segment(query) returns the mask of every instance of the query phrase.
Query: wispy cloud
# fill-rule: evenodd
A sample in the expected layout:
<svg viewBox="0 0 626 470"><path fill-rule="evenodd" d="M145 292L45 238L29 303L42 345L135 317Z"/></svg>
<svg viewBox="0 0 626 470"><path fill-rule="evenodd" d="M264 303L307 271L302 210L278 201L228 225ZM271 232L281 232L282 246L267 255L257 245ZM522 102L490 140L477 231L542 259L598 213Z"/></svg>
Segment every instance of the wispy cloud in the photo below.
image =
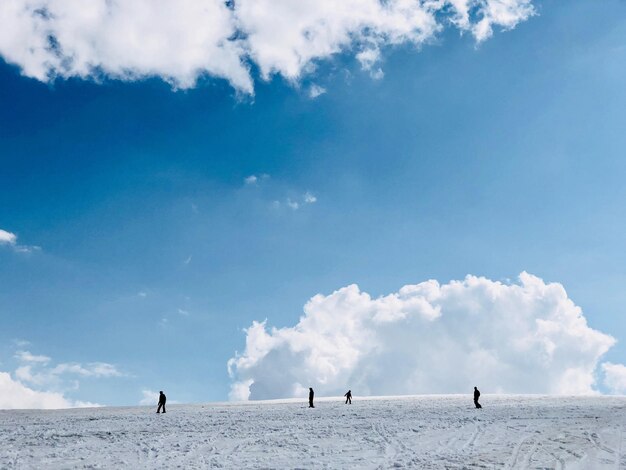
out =
<svg viewBox="0 0 626 470"><path fill-rule="evenodd" d="M93 406L100 406L95 403L73 400L65 396L68 392L79 389L81 379L103 379L115 377L122 377L124 374L111 364L103 362L93 362L87 363L69 362L54 364L52 359L45 355L35 354L25 350L15 351L14 357L19 363L12 375L8 372L0 372L0 409L29 408L63 408ZM24 346L29 342L20 341Z"/></svg>
<svg viewBox="0 0 626 470"><path fill-rule="evenodd" d="M41 248L37 246L22 245L17 243L18 238L16 234L5 230L0 229L0 246L8 246L13 250L20 253L31 253L35 251L39 251Z"/></svg>
<svg viewBox="0 0 626 470"><path fill-rule="evenodd" d="M279 209L284 206L294 211L301 209L304 205L313 204L317 202L317 197L310 192L306 192L301 196L297 199L293 199L289 197L284 200L284 202L277 200L272 201L272 205L275 209Z"/></svg>
<svg viewBox="0 0 626 470"><path fill-rule="evenodd" d="M381 56L380 51L378 47L370 47L358 53L356 57L360 64L363 70L368 71L371 77L376 80L381 80L384 76L384 71L376 65L380 62Z"/></svg>
<svg viewBox="0 0 626 470"><path fill-rule="evenodd" d="M308 94L311 99L314 99L326 93L327 90L323 87L320 86L316 84L314 84L310 86Z"/></svg>
<svg viewBox="0 0 626 470"><path fill-rule="evenodd" d="M303 197L304 202L308 204L312 204L316 202L317 202L317 197L312 194L313 193L307 192L306 192Z"/></svg>
<svg viewBox="0 0 626 470"><path fill-rule="evenodd" d="M34 355L27 351L17 351L14 357L21 362L32 362L46 364L50 362L51 358L43 355Z"/></svg>
<svg viewBox="0 0 626 470"><path fill-rule="evenodd" d="M258 184L262 181L266 180L270 178L270 175L265 173L261 173L263 174L255 175L253 174L248 176L244 178L244 184L246 185L253 186Z"/></svg>
<svg viewBox="0 0 626 470"><path fill-rule="evenodd" d="M14 345L21 348L26 347L31 345L31 342L23 339L17 338L12 341Z"/></svg>
<svg viewBox="0 0 626 470"><path fill-rule="evenodd" d="M27 351L17 351L14 357L20 362L20 366L15 370L15 376L22 382L39 385L59 385L68 378L75 377L88 377L95 378L118 377L123 375L114 365L102 362L94 362L85 364L77 363L62 363L52 366L47 366L51 361L50 357L43 355L35 355Z"/></svg>
<svg viewBox="0 0 626 470"><path fill-rule="evenodd" d="M286 204L289 208L293 210L297 210L300 208L300 204L296 201L292 201L289 197L288 199L287 197Z"/></svg>
<svg viewBox="0 0 626 470"><path fill-rule="evenodd" d="M259 178L255 175L250 175L244 179L244 183L248 185L253 185L257 183L258 179Z"/></svg>

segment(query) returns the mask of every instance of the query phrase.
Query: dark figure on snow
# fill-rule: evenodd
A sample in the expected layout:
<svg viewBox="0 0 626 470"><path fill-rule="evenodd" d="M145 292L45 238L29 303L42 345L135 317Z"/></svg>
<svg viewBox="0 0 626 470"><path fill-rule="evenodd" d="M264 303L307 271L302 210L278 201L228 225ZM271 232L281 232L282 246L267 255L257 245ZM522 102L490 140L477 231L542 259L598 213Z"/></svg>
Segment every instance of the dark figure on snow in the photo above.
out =
<svg viewBox="0 0 626 470"><path fill-rule="evenodd" d="M346 401L345 404L351 404L351 400L352 396L351 390L347 390L349 391L345 394L343 395L346 397Z"/></svg>
<svg viewBox="0 0 626 470"><path fill-rule="evenodd" d="M165 405L166 403L166 395L162 392L164 391L160 391L159 394L159 398L157 412L155 413L160 413L161 407L163 411L163 413L166 413Z"/></svg>
<svg viewBox="0 0 626 470"><path fill-rule="evenodd" d="M313 399L314 401L314 392L312 388L309 388L309 406L310 408L314 408Z"/></svg>
<svg viewBox="0 0 626 470"><path fill-rule="evenodd" d="M476 408L482 408L478 401L480 396L480 391L476 388L478 387L474 387L474 403Z"/></svg>

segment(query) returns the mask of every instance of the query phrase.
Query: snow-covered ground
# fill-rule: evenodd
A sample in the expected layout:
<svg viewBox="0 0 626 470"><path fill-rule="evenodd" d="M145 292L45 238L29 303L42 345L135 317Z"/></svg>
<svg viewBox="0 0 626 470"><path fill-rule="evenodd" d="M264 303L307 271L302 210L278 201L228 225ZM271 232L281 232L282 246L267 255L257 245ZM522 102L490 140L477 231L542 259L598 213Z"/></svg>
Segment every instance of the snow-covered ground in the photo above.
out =
<svg viewBox="0 0 626 470"><path fill-rule="evenodd" d="M317 399L315 409L308 409L305 400L291 400L234 404L171 405L166 415L156 415L154 407L77 409L53 411L0 411L0 468L261 468L559 468L608 469L626 468L626 445L623 431L626 424L626 397L586 397L482 396L483 410L474 410L471 395L463 396L429 396L386 398L355 398L352 405L345 405L338 399Z"/></svg>

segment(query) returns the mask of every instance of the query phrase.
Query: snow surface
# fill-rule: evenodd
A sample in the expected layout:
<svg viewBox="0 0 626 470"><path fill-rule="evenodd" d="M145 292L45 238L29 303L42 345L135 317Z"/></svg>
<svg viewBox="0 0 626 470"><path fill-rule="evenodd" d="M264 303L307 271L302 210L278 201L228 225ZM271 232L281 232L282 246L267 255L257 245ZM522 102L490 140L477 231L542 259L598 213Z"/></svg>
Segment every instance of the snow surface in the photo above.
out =
<svg viewBox="0 0 626 470"><path fill-rule="evenodd" d="M49 411L33 410L0 411L0 468L367 468L554 468L609 469L626 468L626 447L622 430L626 424L626 397L481 396L484 409L474 410L471 396L450 395L383 398L354 398L352 405L345 405L338 399L317 399L315 409L309 409L305 401L298 400L170 406L166 415L155 414L156 407L73 409Z"/></svg>

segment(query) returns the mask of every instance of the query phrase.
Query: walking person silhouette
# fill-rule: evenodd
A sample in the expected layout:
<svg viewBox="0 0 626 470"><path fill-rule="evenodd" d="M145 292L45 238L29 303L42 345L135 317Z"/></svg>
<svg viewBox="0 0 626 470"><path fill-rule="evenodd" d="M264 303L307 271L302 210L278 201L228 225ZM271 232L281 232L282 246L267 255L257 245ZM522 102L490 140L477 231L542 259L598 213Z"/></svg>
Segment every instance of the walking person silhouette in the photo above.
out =
<svg viewBox="0 0 626 470"><path fill-rule="evenodd" d="M314 408L313 399L314 401L314 392L312 388L309 388L309 408Z"/></svg>
<svg viewBox="0 0 626 470"><path fill-rule="evenodd" d="M346 397L346 401L345 404L351 404L351 400L352 396L351 390L347 390L349 391L345 394L343 395Z"/></svg>
<svg viewBox="0 0 626 470"><path fill-rule="evenodd" d="M166 395L161 391L159 392L159 396L158 407L156 413L160 413L161 407L163 411L163 413L166 413L165 405L166 403Z"/></svg>
<svg viewBox="0 0 626 470"><path fill-rule="evenodd" d="M474 387L474 402L475 406L477 409L482 408L482 407L478 401L478 400L480 396L480 391L476 388L478 387Z"/></svg>

